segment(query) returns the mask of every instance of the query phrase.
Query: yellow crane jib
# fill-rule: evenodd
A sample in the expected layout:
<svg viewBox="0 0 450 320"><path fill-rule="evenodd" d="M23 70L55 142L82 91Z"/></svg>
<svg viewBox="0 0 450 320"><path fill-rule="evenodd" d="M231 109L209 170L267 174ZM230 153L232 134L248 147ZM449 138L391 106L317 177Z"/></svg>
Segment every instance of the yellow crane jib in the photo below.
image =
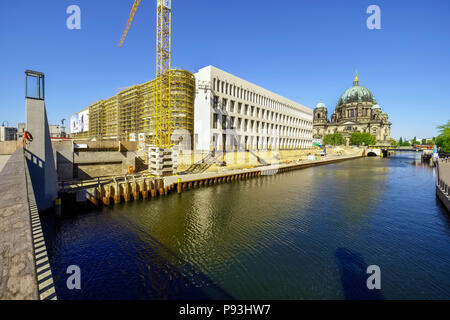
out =
<svg viewBox="0 0 450 320"><path fill-rule="evenodd" d="M124 31L122 35L121 39L119 43L119 47L122 47L128 32L136 13L141 1L142 0L135 0L128 20Z"/></svg>

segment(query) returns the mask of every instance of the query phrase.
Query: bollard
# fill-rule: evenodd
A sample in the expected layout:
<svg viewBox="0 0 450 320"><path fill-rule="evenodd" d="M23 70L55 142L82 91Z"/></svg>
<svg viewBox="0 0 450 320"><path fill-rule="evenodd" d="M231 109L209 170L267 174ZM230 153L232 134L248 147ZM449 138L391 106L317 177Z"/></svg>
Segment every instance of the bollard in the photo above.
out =
<svg viewBox="0 0 450 320"><path fill-rule="evenodd" d="M179 194L182 193L182 182L181 184L182 179L180 178L178 178L177 189L177 191Z"/></svg>

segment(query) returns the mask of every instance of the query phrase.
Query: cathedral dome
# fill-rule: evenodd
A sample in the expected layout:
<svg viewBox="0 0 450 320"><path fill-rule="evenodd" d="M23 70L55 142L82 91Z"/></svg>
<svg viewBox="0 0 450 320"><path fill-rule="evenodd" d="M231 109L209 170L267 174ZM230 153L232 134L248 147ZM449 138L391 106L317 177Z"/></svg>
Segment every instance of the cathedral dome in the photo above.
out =
<svg viewBox="0 0 450 320"><path fill-rule="evenodd" d="M321 108L325 108L326 110L326 105L324 103L320 102L315 106L316 109Z"/></svg>
<svg viewBox="0 0 450 320"><path fill-rule="evenodd" d="M377 104L376 104L372 106L372 109L381 109L381 107Z"/></svg>
<svg viewBox="0 0 450 320"><path fill-rule="evenodd" d="M338 107L345 104L355 102L368 102L376 104L377 103L373 95L370 91L370 90L364 87L359 85L359 83L357 75L356 74L353 84L353 86L345 91L341 96L338 102Z"/></svg>

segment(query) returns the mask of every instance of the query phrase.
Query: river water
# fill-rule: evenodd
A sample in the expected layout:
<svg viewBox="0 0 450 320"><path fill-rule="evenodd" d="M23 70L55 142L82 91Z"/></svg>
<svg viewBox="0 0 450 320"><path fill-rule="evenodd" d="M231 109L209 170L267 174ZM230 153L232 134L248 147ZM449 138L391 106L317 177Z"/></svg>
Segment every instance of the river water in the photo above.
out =
<svg viewBox="0 0 450 320"><path fill-rule="evenodd" d="M47 247L59 299L329 299L450 299L450 217L435 197L435 174L432 168L420 165L418 153L404 152L389 158L362 158L255 179L213 186L172 194L164 198L133 202L99 209L57 219L50 216L42 216ZM366 285L368 265L378 265L381 272L381 290L368 290ZM75 264L81 269L81 290L68 290L66 268Z"/></svg>

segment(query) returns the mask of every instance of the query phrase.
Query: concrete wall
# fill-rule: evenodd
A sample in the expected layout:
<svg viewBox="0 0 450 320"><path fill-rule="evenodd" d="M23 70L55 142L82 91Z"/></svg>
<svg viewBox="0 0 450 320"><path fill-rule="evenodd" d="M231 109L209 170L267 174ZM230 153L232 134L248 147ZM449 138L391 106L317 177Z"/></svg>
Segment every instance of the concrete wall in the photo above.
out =
<svg viewBox="0 0 450 320"><path fill-rule="evenodd" d="M73 154L74 174L74 178L78 178L87 179L100 176L118 175L127 173L130 165L134 170L135 167L136 152L111 152L102 151L98 152L77 152Z"/></svg>
<svg viewBox="0 0 450 320"><path fill-rule="evenodd" d="M20 143L21 142L15 141L0 141L0 155L10 155L14 153L17 147Z"/></svg>
<svg viewBox="0 0 450 320"><path fill-rule="evenodd" d="M77 140L73 142L70 140L64 140L62 141L52 141L53 148L58 177L58 181L69 180L76 178L83 179L90 179L96 177L124 174L128 172L128 166L136 168L136 152L137 142L121 143L117 141L85 142ZM88 145L87 149L74 149L75 143ZM118 151L103 151L105 150L116 150ZM118 150L123 150L120 153Z"/></svg>
<svg viewBox="0 0 450 320"><path fill-rule="evenodd" d="M10 158L5 166L4 170L0 172L0 281L0 300L7 299L38 299L37 285L30 220L30 211L27 194L27 188L25 162L23 154L23 149L19 148Z"/></svg>
<svg viewBox="0 0 450 320"><path fill-rule="evenodd" d="M449 212L450 212L450 157L445 159L439 159L437 165L438 175L438 179L437 183L436 188L437 195Z"/></svg>
<svg viewBox="0 0 450 320"><path fill-rule="evenodd" d="M70 140L53 140L52 145L53 149L58 181L64 180L68 180L73 178L74 167L73 164L73 142Z"/></svg>

